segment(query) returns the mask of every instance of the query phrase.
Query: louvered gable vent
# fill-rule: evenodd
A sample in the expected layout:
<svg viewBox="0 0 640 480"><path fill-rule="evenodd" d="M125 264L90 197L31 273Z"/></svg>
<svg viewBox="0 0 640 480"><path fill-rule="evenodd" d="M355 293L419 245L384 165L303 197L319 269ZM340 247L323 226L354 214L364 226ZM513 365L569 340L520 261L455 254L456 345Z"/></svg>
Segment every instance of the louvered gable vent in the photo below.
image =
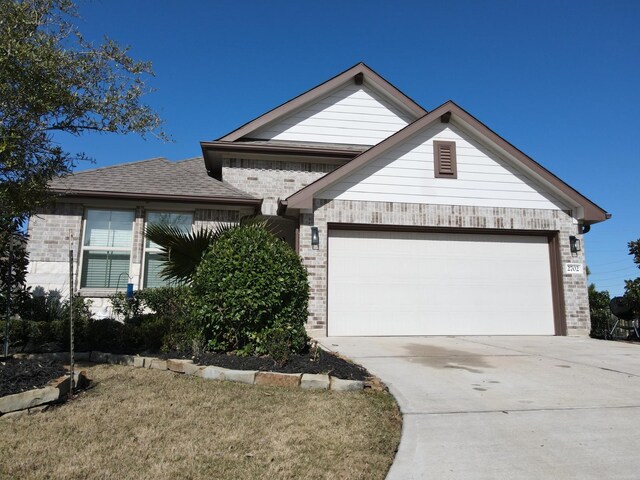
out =
<svg viewBox="0 0 640 480"><path fill-rule="evenodd" d="M457 172L456 151L455 142L441 141L434 141L434 154L435 178L457 178Z"/></svg>

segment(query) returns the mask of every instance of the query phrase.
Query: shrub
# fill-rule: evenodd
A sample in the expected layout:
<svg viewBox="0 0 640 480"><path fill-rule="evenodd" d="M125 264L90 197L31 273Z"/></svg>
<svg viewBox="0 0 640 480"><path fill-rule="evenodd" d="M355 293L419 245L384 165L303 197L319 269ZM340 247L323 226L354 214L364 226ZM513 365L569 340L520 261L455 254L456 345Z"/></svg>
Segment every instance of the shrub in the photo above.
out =
<svg viewBox="0 0 640 480"><path fill-rule="evenodd" d="M68 350L70 341L69 330L69 318L70 308L73 308L74 324L75 349L86 349L89 343L89 326L91 322L90 301L78 296L74 297L72 306L68 299L63 300L59 291L53 290L47 292L41 287L37 287L34 291L23 303L19 318L17 317L11 319L9 337L12 350L45 351ZM0 339L4 342L4 325L1 326Z"/></svg>
<svg viewBox="0 0 640 480"><path fill-rule="evenodd" d="M115 312L125 319L124 323L114 319L96 320L91 317L90 302L78 296L73 298L75 351L97 350L118 353L132 353L168 351L177 351L183 353L196 353L203 348L200 332L188 315L188 289L184 287L163 287L134 292L134 297L128 300L124 294L118 294L111 297ZM61 299L60 293L56 291L45 292L42 288L36 288L33 295L25 302L21 318L17 317L11 319L9 337L13 351L63 351L69 349L69 301ZM4 322L0 321L0 342L4 342Z"/></svg>
<svg viewBox="0 0 640 480"><path fill-rule="evenodd" d="M589 304L590 308L591 326L590 336L594 338L607 338L609 331L609 322L611 315L610 309L609 308L610 296L608 291L598 291L594 284L590 284L588 290Z"/></svg>
<svg viewBox="0 0 640 480"><path fill-rule="evenodd" d="M7 279L10 283L11 297L11 303L10 307L12 312L19 312L29 297L29 291L26 285L26 279L29 260L29 253L26 248L27 242L27 235L19 229L19 224L10 220L9 222L2 222L2 228L0 228L0 314L4 315L7 307ZM9 258L11 255L11 271L9 271Z"/></svg>
<svg viewBox="0 0 640 480"><path fill-rule="evenodd" d="M640 317L640 276L634 280L625 280L625 291L624 295L625 299L632 309L634 313L634 317L636 318Z"/></svg>
<svg viewBox="0 0 640 480"><path fill-rule="evenodd" d="M88 350L93 350L117 353L129 353L130 349L130 340L126 341L130 336L125 335L125 324L112 319L103 319L101 320L95 320L90 323L88 330Z"/></svg>
<svg viewBox="0 0 640 480"><path fill-rule="evenodd" d="M134 291L132 297L128 298L125 293L119 292L109 297L112 307L112 311L114 315L115 319L124 321L126 323L133 321L139 320L143 314L145 306L142 298L141 291Z"/></svg>
<svg viewBox="0 0 640 480"><path fill-rule="evenodd" d="M307 340L304 326L308 313L308 289L307 274L297 254L284 242L273 236L260 225L244 225L223 233L207 252L195 273L192 285L192 314L200 323L203 335L210 349L221 351L235 351L248 354L276 353L281 359L290 353L306 348Z"/></svg>
<svg viewBox="0 0 640 480"><path fill-rule="evenodd" d="M109 328L122 337L119 339L113 338L114 343L112 348L104 347L113 351L146 351L150 352L165 351L176 351L184 353L190 353L200 349L200 335L189 316L188 302L189 298L187 286L160 287L135 291L132 298L128 298L121 292L110 297L114 313L124 320L125 327L120 330L115 326Z"/></svg>

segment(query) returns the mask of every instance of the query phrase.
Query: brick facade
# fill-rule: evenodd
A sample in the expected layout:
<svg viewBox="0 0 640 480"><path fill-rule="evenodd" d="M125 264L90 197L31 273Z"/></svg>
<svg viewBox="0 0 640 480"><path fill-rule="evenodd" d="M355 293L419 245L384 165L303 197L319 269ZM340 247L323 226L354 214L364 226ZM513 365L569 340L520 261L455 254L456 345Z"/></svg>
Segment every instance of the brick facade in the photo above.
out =
<svg viewBox="0 0 640 480"><path fill-rule="evenodd" d="M36 215L30 217L28 227L29 242L28 246L29 256L29 272L26 280L30 286L41 286L46 290L58 289L65 297L69 292L69 234L71 233L73 237L71 244L77 264L79 248L80 231L82 227L83 209L82 205L69 203L61 203L43 210Z"/></svg>
<svg viewBox="0 0 640 480"><path fill-rule="evenodd" d="M264 199L262 207L262 215L276 215L278 199L284 199L338 167L337 165L318 163L266 160L234 159L223 159L223 181L251 195Z"/></svg>
<svg viewBox="0 0 640 480"><path fill-rule="evenodd" d="M315 199L312 211L300 213L299 253L308 271L311 290L309 308L308 328L326 328L327 288L327 223L339 223L426 227L444 227L558 232L561 255L561 268L567 262L584 264L584 250L572 255L569 249L569 235L580 237L576 222L569 213L557 210L545 210L355 201L323 200ZM79 203L60 203L54 207L31 219L29 227L30 238L29 247L31 261L28 281L31 286L41 285L46 289L58 289L68 293L68 235L70 230L74 232L73 246L76 257L76 272L80 262L79 240L81 235L84 206ZM276 215L277 200L285 198L336 168L333 164L242 159L228 159L223 161L223 181L254 196L264 199L262 214ZM562 272L562 295L569 334L586 333L590 326L586 279L585 275L570 275ZM129 202L128 206L113 207L135 209L131 271L135 288L139 287L142 275L144 221L147 209L172 211L171 207L164 203L161 208ZM214 226L221 223L236 222L244 215L252 213L251 209L200 208L194 205L194 227ZM311 225L319 228L321 240L318 250L311 249ZM107 292L81 292L94 298L96 307L104 306ZM185 206L176 204L176 209L185 210ZM80 285L77 278L75 289Z"/></svg>
<svg viewBox="0 0 640 480"><path fill-rule="evenodd" d="M28 228L29 238L28 248L30 257L29 272L27 279L28 285L32 287L40 286L47 290L59 290L65 297L69 293L69 269L68 265L69 233L73 235L72 246L75 260L74 269L76 273L73 290L92 300L94 310L98 311L108 305L106 298L113 290L94 290L80 289L81 240L85 207L82 203L68 203L60 202L31 217ZM98 205L92 202L90 208L102 208L129 209L135 212L132 239L131 261L130 274L135 288L141 288L144 253L144 237L145 219L147 210L162 211L191 211L194 215L194 229L200 229L238 221L241 216L252 213L252 209L203 208L195 205L192 209L182 204L171 205L166 203L157 206L151 205L140 206L133 203L112 205L108 204Z"/></svg>
<svg viewBox="0 0 640 480"><path fill-rule="evenodd" d="M561 263L584 263L584 250L573 255L569 249L569 235L580 237L576 223L569 213L557 210L545 210L458 206L356 201L321 200L315 199L313 213L300 214L299 253L309 273L310 291L308 329L326 329L327 293L326 289L327 255L327 223L354 223L380 225L400 225L420 227L448 227L559 232ZM278 198L283 199L333 170L336 166L317 163L287 162L260 160L231 159L223 161L223 180L244 191L258 197L264 198L263 214L275 215ZM586 275L562 274L562 290L568 334L585 334L590 328ZM318 251L311 248L311 226L320 227L321 241Z"/></svg>
<svg viewBox="0 0 640 480"><path fill-rule="evenodd" d="M580 237L576 222L568 213L557 210L542 210L396 203L328 200L315 199L313 213L300 214L300 255L308 270L311 290L309 309L309 328L326 328L327 284L327 257L328 223L347 223L397 226L434 227L448 227L511 230L525 230L559 232L561 263L584 263L584 250L572 255L569 245L569 235ZM572 275L562 273L562 293L565 306L566 322L569 334L585 334L590 327L586 275ZM321 238L319 248L315 251L311 246L311 226L318 226Z"/></svg>

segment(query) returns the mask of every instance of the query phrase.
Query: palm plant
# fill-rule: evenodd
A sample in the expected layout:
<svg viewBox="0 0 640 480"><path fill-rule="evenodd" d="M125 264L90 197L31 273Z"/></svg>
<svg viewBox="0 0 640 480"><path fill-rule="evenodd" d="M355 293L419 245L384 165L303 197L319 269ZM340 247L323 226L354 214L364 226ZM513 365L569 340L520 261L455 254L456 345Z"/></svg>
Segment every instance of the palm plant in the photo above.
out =
<svg viewBox="0 0 640 480"><path fill-rule="evenodd" d="M251 217L238 223L220 224L213 228L202 228L196 231L186 232L173 225L157 223L147 225L145 235L152 242L158 245L160 250L158 254L163 264L160 274L162 278L180 284L189 283L204 254L209 248L216 241L225 233L242 225L249 223L266 228L266 222L256 217Z"/></svg>

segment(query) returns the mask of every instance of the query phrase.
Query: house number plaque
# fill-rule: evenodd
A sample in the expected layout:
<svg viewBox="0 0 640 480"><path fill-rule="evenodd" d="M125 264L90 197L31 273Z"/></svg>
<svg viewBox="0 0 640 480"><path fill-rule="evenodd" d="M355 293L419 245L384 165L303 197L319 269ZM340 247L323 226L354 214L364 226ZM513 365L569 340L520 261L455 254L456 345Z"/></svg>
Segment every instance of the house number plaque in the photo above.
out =
<svg viewBox="0 0 640 480"><path fill-rule="evenodd" d="M575 263L568 263L566 264L565 265L565 273L568 274L582 274L584 270L583 269L583 264Z"/></svg>

